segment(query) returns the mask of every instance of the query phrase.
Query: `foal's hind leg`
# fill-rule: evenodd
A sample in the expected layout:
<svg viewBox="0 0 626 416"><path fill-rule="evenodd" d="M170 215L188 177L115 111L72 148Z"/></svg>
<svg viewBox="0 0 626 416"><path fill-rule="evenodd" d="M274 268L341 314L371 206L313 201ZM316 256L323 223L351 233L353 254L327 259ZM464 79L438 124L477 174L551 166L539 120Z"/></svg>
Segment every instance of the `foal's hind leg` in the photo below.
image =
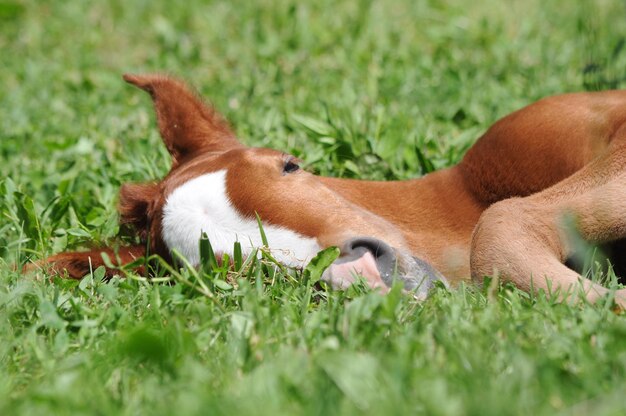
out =
<svg viewBox="0 0 626 416"><path fill-rule="evenodd" d="M617 144L608 149L607 153L567 179L537 194L524 198L512 198L495 204L483 213L475 229L472 242L471 259L472 278L480 280L483 276L496 274L527 291L541 290L556 292L565 300L578 296L578 289L582 287L586 299L593 302L608 293L607 289L583 277L562 264L574 250L567 238L567 217L573 220L581 235L586 240L600 244L626 238L626 145ZM616 294L616 302L626 309L626 290L618 290Z"/></svg>

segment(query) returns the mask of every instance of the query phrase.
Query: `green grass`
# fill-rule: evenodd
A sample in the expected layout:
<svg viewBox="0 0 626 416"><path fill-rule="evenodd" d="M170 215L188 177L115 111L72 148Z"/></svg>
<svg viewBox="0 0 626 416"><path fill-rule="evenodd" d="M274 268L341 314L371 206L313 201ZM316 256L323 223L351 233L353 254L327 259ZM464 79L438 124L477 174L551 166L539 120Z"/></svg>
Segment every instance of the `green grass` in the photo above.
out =
<svg viewBox="0 0 626 416"><path fill-rule="evenodd" d="M234 289L222 284L223 270L209 280L186 272L172 276L179 284L127 278L101 283L102 269L79 283L14 272L14 265L68 249L120 240L115 207L120 183L157 178L168 171L168 157L158 137L148 96L120 81L123 72L165 71L188 79L228 117L245 143L282 149L302 158L319 174L379 179L410 178L457 162L468 147L494 120L540 97L561 92L626 87L626 9L622 1L409 1L189 1L177 6L164 0L99 2L0 0L0 212L0 414L405 414L480 415L529 414L623 414L626 410L626 320L606 303L576 307L529 296L510 287L439 289L422 304L396 291L386 297L357 288L342 293L321 290L300 274L260 262L233 276Z"/></svg>

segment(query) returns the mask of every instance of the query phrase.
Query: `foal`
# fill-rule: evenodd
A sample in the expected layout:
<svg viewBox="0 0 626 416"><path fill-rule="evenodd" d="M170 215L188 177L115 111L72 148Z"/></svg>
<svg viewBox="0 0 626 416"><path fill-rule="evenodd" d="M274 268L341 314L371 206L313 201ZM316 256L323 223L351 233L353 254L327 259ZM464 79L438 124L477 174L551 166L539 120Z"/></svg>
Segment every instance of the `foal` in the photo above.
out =
<svg viewBox="0 0 626 416"><path fill-rule="evenodd" d="M145 248L169 260L174 249L196 266L199 262L198 239L205 232L216 252L231 254L235 240L242 244L244 255L261 245L256 216L262 219L271 252L282 264L301 268L323 247L340 246L342 255L325 273L323 277L337 287L345 287L353 282L356 273L362 275L370 286L387 289L396 277L422 297L436 280L453 285L467 278L480 282L485 275L497 275L525 290L558 290L564 300L581 284L587 300L594 301L608 292L563 264L574 251L563 217L573 219L583 239L599 243L615 242L626 236L626 91L569 94L543 99L497 121L473 146L458 165L413 180L381 182L319 177L300 169L300 160L280 151L242 145L223 118L178 80L159 75L124 75L126 81L148 92L153 100L160 133L173 161L170 172L160 181L138 184L124 184L120 191L120 222L132 226L142 240L142 245L121 248L115 255L121 265L146 254ZM91 268L104 264L99 249L86 252L61 253L46 260L56 271L81 279ZM616 292L616 302L626 306L626 289Z"/></svg>

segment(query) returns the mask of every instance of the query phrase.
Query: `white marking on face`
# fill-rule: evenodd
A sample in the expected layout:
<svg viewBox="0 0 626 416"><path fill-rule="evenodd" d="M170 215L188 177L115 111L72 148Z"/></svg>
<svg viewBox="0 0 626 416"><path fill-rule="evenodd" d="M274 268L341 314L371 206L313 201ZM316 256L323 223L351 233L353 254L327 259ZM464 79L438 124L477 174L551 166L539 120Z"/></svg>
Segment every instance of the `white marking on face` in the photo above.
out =
<svg viewBox="0 0 626 416"><path fill-rule="evenodd" d="M240 241L244 256L249 255L254 247L262 247L262 243L259 228L255 218L245 218L234 207L228 197L226 189L226 170L221 170L194 178L177 188L168 196L163 210L162 237L169 250L175 249L194 265L200 264L199 242L202 232L206 233L215 252L228 253L232 258L234 242ZM283 264L293 267L303 267L320 249L316 239L306 237L286 228L269 224L263 224L272 256Z"/></svg>

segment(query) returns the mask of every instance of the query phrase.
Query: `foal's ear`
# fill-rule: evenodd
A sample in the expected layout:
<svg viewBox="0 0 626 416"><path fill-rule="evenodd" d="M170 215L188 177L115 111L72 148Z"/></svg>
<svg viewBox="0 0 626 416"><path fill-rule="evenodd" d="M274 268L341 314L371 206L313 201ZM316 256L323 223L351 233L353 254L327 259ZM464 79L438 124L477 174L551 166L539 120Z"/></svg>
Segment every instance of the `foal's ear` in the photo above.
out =
<svg viewBox="0 0 626 416"><path fill-rule="evenodd" d="M228 123L222 116L193 92L181 81L162 75L137 75L125 74L123 77L125 81L146 91L151 95L156 113L161 136L173 160L173 167L190 155L203 152L223 152L234 148L243 147L237 140Z"/></svg>
<svg viewBox="0 0 626 416"><path fill-rule="evenodd" d="M159 187L157 183L127 183L120 186L119 203L120 223L130 225L134 228L143 241L147 236L149 224L153 211L153 207L159 196Z"/></svg>

